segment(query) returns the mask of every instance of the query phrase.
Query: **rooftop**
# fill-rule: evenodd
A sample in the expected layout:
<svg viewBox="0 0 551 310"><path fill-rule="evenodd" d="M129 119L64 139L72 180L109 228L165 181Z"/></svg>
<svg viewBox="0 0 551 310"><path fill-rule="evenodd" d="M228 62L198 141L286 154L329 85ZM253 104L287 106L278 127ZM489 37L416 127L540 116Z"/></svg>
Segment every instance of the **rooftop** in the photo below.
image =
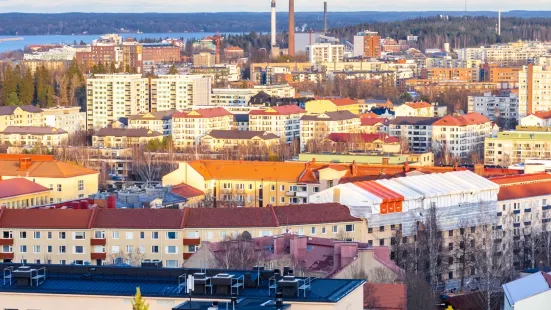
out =
<svg viewBox="0 0 551 310"><path fill-rule="evenodd" d="M111 136L118 137L159 137L163 134L146 128L102 128L98 130L94 136L101 137L107 137Z"/></svg>
<svg viewBox="0 0 551 310"><path fill-rule="evenodd" d="M301 108L296 105L284 105L280 106L276 106L263 110L254 110L250 112L250 115L285 115L300 114L305 113L305 110Z"/></svg>
<svg viewBox="0 0 551 310"><path fill-rule="evenodd" d="M389 124L394 125L424 125L428 126L432 125L439 120L441 119L437 117L396 117L395 119L390 121Z"/></svg>
<svg viewBox="0 0 551 310"><path fill-rule="evenodd" d="M489 141L496 140L551 140L551 132L527 131L502 131L504 132L499 132L497 138L485 138Z"/></svg>
<svg viewBox="0 0 551 310"><path fill-rule="evenodd" d="M455 117L450 115L444 117L434 123L433 126L459 126L478 125L488 123L491 121L486 117L478 113L473 112L468 114Z"/></svg>
<svg viewBox="0 0 551 310"><path fill-rule="evenodd" d="M39 113L43 111L38 107L31 105L25 105L23 106L1 106L0 109L0 116L9 115L15 114L14 113L17 108L30 113Z"/></svg>
<svg viewBox="0 0 551 310"><path fill-rule="evenodd" d="M369 143L373 143L377 141L380 141L384 143L398 143L400 142L399 138L395 137L388 136L387 134L383 133L365 134L367 133L332 133L328 135L328 139L334 142L344 142Z"/></svg>
<svg viewBox="0 0 551 310"><path fill-rule="evenodd" d="M402 310L405 310L407 305L407 293L405 284L390 284L368 283L364 283L364 309Z"/></svg>
<svg viewBox="0 0 551 310"><path fill-rule="evenodd" d="M0 170L3 176L18 177L25 177L30 178L34 177L55 178L67 178L93 174L97 174L100 172L75 165L59 161L55 161L53 156L47 155L8 154L0 154ZM26 163L22 163L23 158L24 159L29 161Z"/></svg>
<svg viewBox="0 0 551 310"><path fill-rule="evenodd" d="M68 133L65 130L47 126L40 127L30 126L7 126L2 133L5 134L16 134L29 135L27 134L36 135L49 135L64 134Z"/></svg>
<svg viewBox="0 0 551 310"><path fill-rule="evenodd" d="M207 136L217 139L243 140L259 139L264 140L268 140L279 139L279 136L272 133L268 133L264 131L254 131L232 130L212 130Z"/></svg>
<svg viewBox="0 0 551 310"><path fill-rule="evenodd" d="M372 126L378 124L385 124L389 121L385 118L375 117L362 117L361 120L361 126Z"/></svg>
<svg viewBox="0 0 551 310"><path fill-rule="evenodd" d="M173 118L209 118L227 116L232 116L233 114L221 107L217 107L215 108L211 108L199 109L190 111L178 112L174 113Z"/></svg>
<svg viewBox="0 0 551 310"><path fill-rule="evenodd" d="M521 278L503 285L504 292L507 300L510 306L514 306L518 302L525 299L529 298L538 294L549 291L551 288L551 275L540 271L531 275Z"/></svg>
<svg viewBox="0 0 551 310"><path fill-rule="evenodd" d="M327 112L320 114L308 114L301 117L301 120L306 121L337 121L354 119L358 118L358 116L351 112L347 110L346 110L341 111Z"/></svg>
<svg viewBox="0 0 551 310"><path fill-rule="evenodd" d="M173 186L172 185L171 192L185 198L190 198L194 197L203 196L204 192L191 186L184 183L181 183L181 184Z"/></svg>
<svg viewBox="0 0 551 310"><path fill-rule="evenodd" d="M24 178L13 178L15 179L0 180L0 199L25 195L44 192L50 191L50 189L38 184Z"/></svg>
<svg viewBox="0 0 551 310"><path fill-rule="evenodd" d="M430 103L424 102L408 102L404 104L414 109L429 108L432 106Z"/></svg>
<svg viewBox="0 0 551 310"><path fill-rule="evenodd" d="M170 111L165 111L151 112L135 115L129 116L128 119L131 120L167 120L172 118L172 115L177 111L173 111L169 110Z"/></svg>
<svg viewBox="0 0 551 310"><path fill-rule="evenodd" d="M356 103L358 102L350 98L335 98L330 100L334 105L339 106L345 106L358 104Z"/></svg>

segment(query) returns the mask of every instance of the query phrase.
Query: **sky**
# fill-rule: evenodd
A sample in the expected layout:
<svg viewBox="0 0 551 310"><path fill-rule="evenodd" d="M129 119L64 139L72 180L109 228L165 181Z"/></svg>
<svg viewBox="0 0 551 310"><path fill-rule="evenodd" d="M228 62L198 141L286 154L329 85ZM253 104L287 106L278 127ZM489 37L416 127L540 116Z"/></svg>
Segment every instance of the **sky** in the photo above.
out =
<svg viewBox="0 0 551 310"><path fill-rule="evenodd" d="M271 0L237 0L233 2L225 0L82 0L0 0L0 12L24 12L47 13L72 12L207 12L227 12L236 11L265 12L269 11ZM463 11L466 2L462 0L328 0L330 11L436 11L440 10ZM551 0L467 0L467 9L471 11L489 10L493 11L523 10L551 11ZM323 5L323 0L295 0L295 11L322 11ZM285 11L288 6L288 0L277 0L278 11Z"/></svg>

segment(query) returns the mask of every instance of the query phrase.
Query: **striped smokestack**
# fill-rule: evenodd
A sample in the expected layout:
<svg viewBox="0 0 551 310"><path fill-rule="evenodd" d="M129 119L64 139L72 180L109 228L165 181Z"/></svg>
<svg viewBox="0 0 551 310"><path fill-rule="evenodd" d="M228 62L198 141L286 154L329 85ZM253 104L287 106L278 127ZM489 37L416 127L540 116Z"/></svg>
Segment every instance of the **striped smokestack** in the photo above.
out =
<svg viewBox="0 0 551 310"><path fill-rule="evenodd" d="M289 37L288 42L288 55L290 56L294 56L295 54L295 30L294 9L294 0L289 0L289 28L288 33Z"/></svg>

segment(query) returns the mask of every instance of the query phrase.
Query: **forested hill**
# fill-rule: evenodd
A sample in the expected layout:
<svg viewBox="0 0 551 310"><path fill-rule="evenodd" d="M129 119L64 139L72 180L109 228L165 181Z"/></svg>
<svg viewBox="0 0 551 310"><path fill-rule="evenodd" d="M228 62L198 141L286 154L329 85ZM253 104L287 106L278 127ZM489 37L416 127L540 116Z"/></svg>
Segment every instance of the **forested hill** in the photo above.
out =
<svg viewBox="0 0 551 310"><path fill-rule="evenodd" d="M268 32L270 25L269 5L267 1L266 12L259 13L245 12L217 13L121 13L74 13L52 14L6 13L0 14L0 35L32 35L55 34L100 34L126 31L135 32L139 30L146 33L189 32L248 32L253 31ZM337 28L364 23L402 21L402 20L441 15L452 16L463 16L465 12L438 12L434 11L416 12L337 12L331 11L339 9L329 6L329 28ZM296 12L296 25L300 28L318 30L323 29L323 12ZM502 13L504 17L539 18L551 18L551 11L511 11ZM278 12L278 29L281 33L287 29L288 16L286 12ZM468 16L497 16L497 12L480 11L478 12L468 12ZM284 10L285 6L278 9Z"/></svg>
<svg viewBox="0 0 551 310"><path fill-rule="evenodd" d="M419 36L419 49L442 47L442 43L449 42L452 48L470 47L486 45L501 42L508 42L522 40L530 40L551 41L551 18L518 18L514 17L502 18L501 38L496 35L496 17L479 17L450 17L449 19L437 17L421 18L402 21L367 23L333 29L332 33L337 36L351 39L355 33L366 29L379 32L382 37L391 37L397 39L405 39L408 34Z"/></svg>

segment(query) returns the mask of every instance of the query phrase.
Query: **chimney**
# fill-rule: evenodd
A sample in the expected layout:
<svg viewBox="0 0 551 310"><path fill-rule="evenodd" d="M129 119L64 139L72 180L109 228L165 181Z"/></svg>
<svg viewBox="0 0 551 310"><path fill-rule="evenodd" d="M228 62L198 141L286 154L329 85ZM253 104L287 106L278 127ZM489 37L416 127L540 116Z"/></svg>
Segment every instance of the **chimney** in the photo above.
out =
<svg viewBox="0 0 551 310"><path fill-rule="evenodd" d="M290 251L295 260L300 261L304 259L306 255L307 245L307 237L303 236L298 236L290 240Z"/></svg>
<svg viewBox="0 0 551 310"><path fill-rule="evenodd" d="M340 189L341 188L335 187L333 189L333 202L336 203L340 203L341 200L340 199L341 194Z"/></svg>
<svg viewBox="0 0 551 310"><path fill-rule="evenodd" d="M499 8L498 13L498 17L497 34L499 36L501 36L501 11Z"/></svg>
<svg viewBox="0 0 551 310"><path fill-rule="evenodd" d="M358 248L358 244L356 243L342 243L340 251L340 264L341 268L353 262L357 255Z"/></svg>
<svg viewBox="0 0 551 310"><path fill-rule="evenodd" d="M281 255L285 254L285 237L281 236L279 237L274 237L274 254L277 255Z"/></svg>
<svg viewBox="0 0 551 310"><path fill-rule="evenodd" d="M382 158L382 165L386 165L385 166L389 165L389 162L390 158L386 157L384 158Z"/></svg>
<svg viewBox="0 0 551 310"><path fill-rule="evenodd" d="M289 22L288 37L289 35L288 42L288 55L290 56L294 56L295 54L295 30L294 9L294 0L289 0Z"/></svg>
<svg viewBox="0 0 551 310"><path fill-rule="evenodd" d="M351 166L351 170L352 176L358 176L359 172L358 174L358 168L356 163L355 160L354 160Z"/></svg>
<svg viewBox="0 0 551 310"><path fill-rule="evenodd" d="M485 169L483 164L475 164L474 167L474 173L475 173L480 176L484 176L485 172Z"/></svg>
<svg viewBox="0 0 551 310"><path fill-rule="evenodd" d="M327 17L328 19L327 2L326 0L324 3L324 33L327 34L328 30L328 25L327 23L328 21Z"/></svg>
<svg viewBox="0 0 551 310"><path fill-rule="evenodd" d="M32 161L31 158L27 157L20 159L20 170L26 170L32 165Z"/></svg>
<svg viewBox="0 0 551 310"><path fill-rule="evenodd" d="M404 172L409 172L410 168L409 166L409 162L407 160L404 164Z"/></svg>
<svg viewBox="0 0 551 310"><path fill-rule="evenodd" d="M275 46L276 44L276 35L277 31L276 26L276 4L275 0L272 0L271 5L271 46Z"/></svg>

